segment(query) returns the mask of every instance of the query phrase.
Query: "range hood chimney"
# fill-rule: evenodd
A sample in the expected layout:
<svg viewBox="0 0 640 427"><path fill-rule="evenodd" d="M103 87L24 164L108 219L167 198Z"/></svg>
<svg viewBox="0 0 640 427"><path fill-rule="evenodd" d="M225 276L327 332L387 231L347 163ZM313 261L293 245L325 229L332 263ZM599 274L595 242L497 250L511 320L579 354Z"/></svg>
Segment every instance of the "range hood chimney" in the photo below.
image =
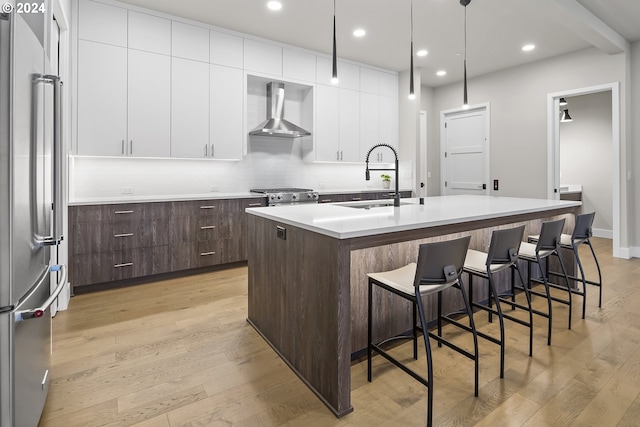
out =
<svg viewBox="0 0 640 427"><path fill-rule="evenodd" d="M284 83L274 82L267 83L267 120L265 121L249 132L249 135L293 138L312 135L310 132L284 119Z"/></svg>

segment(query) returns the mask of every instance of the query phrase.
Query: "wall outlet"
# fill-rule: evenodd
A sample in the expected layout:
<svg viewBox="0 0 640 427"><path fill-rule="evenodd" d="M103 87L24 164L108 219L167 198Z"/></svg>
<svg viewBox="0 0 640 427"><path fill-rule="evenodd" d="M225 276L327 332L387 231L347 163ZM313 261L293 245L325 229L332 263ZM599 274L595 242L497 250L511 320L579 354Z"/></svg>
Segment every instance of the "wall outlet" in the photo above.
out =
<svg viewBox="0 0 640 427"><path fill-rule="evenodd" d="M123 194L133 194L134 192L134 188L132 187L128 187L128 186L126 187L122 187L121 192Z"/></svg>
<svg viewBox="0 0 640 427"><path fill-rule="evenodd" d="M219 192L219 186L217 185L212 185L210 188L210 192Z"/></svg>

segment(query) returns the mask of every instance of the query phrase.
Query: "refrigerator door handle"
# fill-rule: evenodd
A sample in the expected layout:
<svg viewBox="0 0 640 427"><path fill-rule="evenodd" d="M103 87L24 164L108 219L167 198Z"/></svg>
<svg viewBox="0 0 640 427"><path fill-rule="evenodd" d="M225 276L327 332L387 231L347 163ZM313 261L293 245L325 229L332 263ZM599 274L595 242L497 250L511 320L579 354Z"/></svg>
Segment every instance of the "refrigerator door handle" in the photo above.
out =
<svg viewBox="0 0 640 427"><path fill-rule="evenodd" d="M54 265L50 267L50 272L61 272L61 276L56 288L46 301L39 307L32 309L16 311L15 314L15 322L18 323L30 319L42 317L46 311L57 298L66 284L67 280L67 272L66 265Z"/></svg>
<svg viewBox="0 0 640 427"><path fill-rule="evenodd" d="M37 75L33 78L35 84L41 83L53 85L53 131L52 150L53 162L52 181L53 213L52 217L53 225L53 235L42 238L41 243L45 245L59 245L63 238L62 233L63 229L62 222L62 182L61 178L62 170L62 102L61 93L62 82L59 76L53 75Z"/></svg>

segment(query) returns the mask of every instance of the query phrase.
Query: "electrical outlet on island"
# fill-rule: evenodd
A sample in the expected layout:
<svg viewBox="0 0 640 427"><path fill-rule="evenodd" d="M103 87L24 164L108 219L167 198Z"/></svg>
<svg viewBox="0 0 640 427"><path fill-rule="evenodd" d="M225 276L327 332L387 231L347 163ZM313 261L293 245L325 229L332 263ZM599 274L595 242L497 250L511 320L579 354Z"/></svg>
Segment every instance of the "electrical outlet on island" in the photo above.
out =
<svg viewBox="0 0 640 427"><path fill-rule="evenodd" d="M121 192L123 194L134 194L134 189L133 187L125 186L126 187L122 187Z"/></svg>

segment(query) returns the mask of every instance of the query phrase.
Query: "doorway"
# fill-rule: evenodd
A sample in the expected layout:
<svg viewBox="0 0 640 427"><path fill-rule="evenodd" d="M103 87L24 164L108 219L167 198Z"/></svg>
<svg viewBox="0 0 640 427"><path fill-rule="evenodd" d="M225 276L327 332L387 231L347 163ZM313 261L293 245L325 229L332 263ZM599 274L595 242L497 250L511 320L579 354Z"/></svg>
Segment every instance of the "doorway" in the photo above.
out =
<svg viewBox="0 0 640 427"><path fill-rule="evenodd" d="M489 158L490 134L489 103L473 106L468 109L458 109L443 111L441 115L441 195L471 194L482 195L489 195L488 185L490 173Z"/></svg>
<svg viewBox="0 0 640 427"><path fill-rule="evenodd" d="M609 92L611 96L611 154L610 158L611 182L611 212L613 251L613 257L629 258L629 254L622 251L621 244L621 206L626 204L621 197L620 160L620 148L621 144L620 133L619 82L602 85L548 94L547 99L548 123L548 199L559 199L560 193L560 186L562 182L561 173L560 145L561 141L560 128L560 98L568 98L605 92Z"/></svg>

